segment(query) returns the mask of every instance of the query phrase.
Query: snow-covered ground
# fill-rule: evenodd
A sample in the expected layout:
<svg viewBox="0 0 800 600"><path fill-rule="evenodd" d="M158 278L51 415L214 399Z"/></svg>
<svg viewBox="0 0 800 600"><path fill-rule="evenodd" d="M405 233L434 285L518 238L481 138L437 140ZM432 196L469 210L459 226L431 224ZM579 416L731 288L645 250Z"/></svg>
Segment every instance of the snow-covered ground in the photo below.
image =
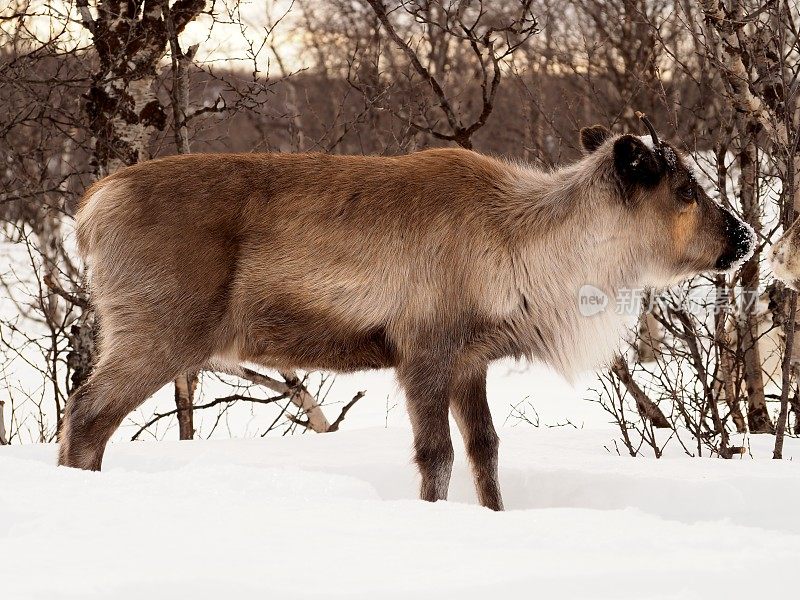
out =
<svg viewBox="0 0 800 600"><path fill-rule="evenodd" d="M502 427L501 478L508 512L497 514L476 506L463 450L459 443L449 502L433 504L416 501L416 476L410 461L411 433L405 426L342 430L334 434L184 442L116 442L108 448L104 473L89 473L54 467L55 446L27 445L0 448L0 597L7 599L106 598L373 598L753 598L793 590L800 553L800 471L796 462L768 460L771 436L749 440L755 456L731 461L681 458L677 452L661 460L621 457L603 450L614 433L608 429ZM799 440L788 440L787 455L800 457Z"/></svg>
<svg viewBox="0 0 800 600"><path fill-rule="evenodd" d="M411 435L400 392L388 371L338 377L325 410L330 418L360 389L368 393L348 414L341 431L334 434L256 437L275 413L253 413L245 406L229 412L211 440L127 442L143 419L172 402L169 388L144 405L118 432L108 450L103 473L89 473L55 467L55 445L18 444L35 438L35 433L19 437L12 446L0 447L0 600L129 599L370 598L503 599L512 598L759 598L794 591L800 555L800 465L800 439L787 439L784 461L771 461L772 436L731 440L750 449L747 456L732 461L686 457L677 443L671 443L663 460L632 458L609 452L619 435L600 406L588 401L597 382L591 374L570 385L544 367L501 363L490 370L488 396L501 437L501 482L508 511L499 515L477 506L462 446L455 430L456 458L449 503L427 504L416 500L418 480L411 459ZM24 361L15 361L0 377L21 400L18 407L26 424L36 420L29 396L47 398L38 374ZM543 426L536 428L509 416L513 404L520 409ZM205 436L217 415L198 413L195 424ZM166 440L175 439L174 421L155 432ZM215 396L214 382L203 380L203 396ZM10 307L0 299L0 315Z"/></svg>

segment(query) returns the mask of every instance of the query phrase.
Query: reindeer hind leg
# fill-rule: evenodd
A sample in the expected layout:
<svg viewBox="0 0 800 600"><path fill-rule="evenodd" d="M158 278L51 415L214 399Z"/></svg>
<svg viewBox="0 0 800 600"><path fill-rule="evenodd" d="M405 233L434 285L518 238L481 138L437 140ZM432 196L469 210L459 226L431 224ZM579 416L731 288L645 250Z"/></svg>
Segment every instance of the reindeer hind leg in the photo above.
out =
<svg viewBox="0 0 800 600"><path fill-rule="evenodd" d="M105 445L126 416L181 373L204 365L208 358L207 340L197 337L189 340L172 332L150 326L141 326L135 329L115 327L112 319L101 319L101 341L98 361L87 382L76 390L68 401L59 434L60 449L59 465L100 471Z"/></svg>

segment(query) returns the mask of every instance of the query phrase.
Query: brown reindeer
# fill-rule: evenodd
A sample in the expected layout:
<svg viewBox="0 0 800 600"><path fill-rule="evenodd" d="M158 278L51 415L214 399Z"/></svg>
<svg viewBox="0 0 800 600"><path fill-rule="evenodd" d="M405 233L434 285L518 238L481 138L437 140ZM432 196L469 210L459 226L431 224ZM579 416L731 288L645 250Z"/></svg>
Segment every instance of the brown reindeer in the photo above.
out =
<svg viewBox="0 0 800 600"><path fill-rule="evenodd" d="M100 325L99 355L90 380L70 397L60 436L60 465L99 470L106 442L126 415L180 373L210 365L254 363L273 368L346 371L393 367L405 391L414 434L415 458L421 474L421 497L429 502L446 498L453 459L448 410L460 428L472 466L480 503L495 510L503 508L498 481L498 442L486 398L486 365L505 356L542 360L567 375L600 365L616 351L629 321L611 308L586 317L578 303L579 290L588 283L613 298L619 289L666 285L703 271L728 269L750 251L753 241L741 222L706 196L678 153L656 137L616 136L600 125L580 131L585 156L573 165L551 172L462 150L441 149L394 157L305 154L234 154L173 156L125 168L88 189L77 216L78 243L91 268L91 290Z"/></svg>

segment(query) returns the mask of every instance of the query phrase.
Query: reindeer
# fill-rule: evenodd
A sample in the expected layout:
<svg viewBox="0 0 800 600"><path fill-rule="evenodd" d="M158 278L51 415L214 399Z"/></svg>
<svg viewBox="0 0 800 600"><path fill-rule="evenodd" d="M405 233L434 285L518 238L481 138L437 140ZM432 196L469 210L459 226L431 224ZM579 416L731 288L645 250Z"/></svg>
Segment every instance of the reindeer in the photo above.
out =
<svg viewBox="0 0 800 600"><path fill-rule="evenodd" d="M344 372L393 367L407 397L423 501L446 500L453 458L448 412L452 414L462 434L481 505L497 510L504 508L498 481L498 441L486 397L486 365L505 356L543 361L567 376L607 363L617 350L632 320L609 307L587 316L579 296L584 286L613 299L621 289L665 286L702 272L731 270L753 249L752 235L740 220L708 198L677 151L648 124L651 136L615 135L600 125L580 131L583 158L553 172L460 149L436 149L395 157L306 154L199 154L172 156L128 167L92 185L83 198L76 218L78 247L90 265L90 289L100 325L97 362L87 383L76 390L68 402L60 434L60 465L99 471L107 441L126 415L180 373L213 365L234 369L244 362L280 369L318 369Z"/></svg>
<svg viewBox="0 0 800 600"><path fill-rule="evenodd" d="M795 292L800 288L800 218L795 220L772 247L769 254L771 266L774 276Z"/></svg>

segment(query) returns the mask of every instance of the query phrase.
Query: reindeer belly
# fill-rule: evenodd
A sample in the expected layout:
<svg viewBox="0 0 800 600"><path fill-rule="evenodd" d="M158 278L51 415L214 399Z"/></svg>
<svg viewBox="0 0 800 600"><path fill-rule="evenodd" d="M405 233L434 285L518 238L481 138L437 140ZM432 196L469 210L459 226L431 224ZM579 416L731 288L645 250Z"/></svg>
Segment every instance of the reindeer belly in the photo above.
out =
<svg viewBox="0 0 800 600"><path fill-rule="evenodd" d="M395 365L395 353L383 326L374 326L363 329L323 314L315 314L296 308L272 304L262 308L253 318L241 340L239 354L242 360L273 367L329 370L342 372L391 367Z"/></svg>

